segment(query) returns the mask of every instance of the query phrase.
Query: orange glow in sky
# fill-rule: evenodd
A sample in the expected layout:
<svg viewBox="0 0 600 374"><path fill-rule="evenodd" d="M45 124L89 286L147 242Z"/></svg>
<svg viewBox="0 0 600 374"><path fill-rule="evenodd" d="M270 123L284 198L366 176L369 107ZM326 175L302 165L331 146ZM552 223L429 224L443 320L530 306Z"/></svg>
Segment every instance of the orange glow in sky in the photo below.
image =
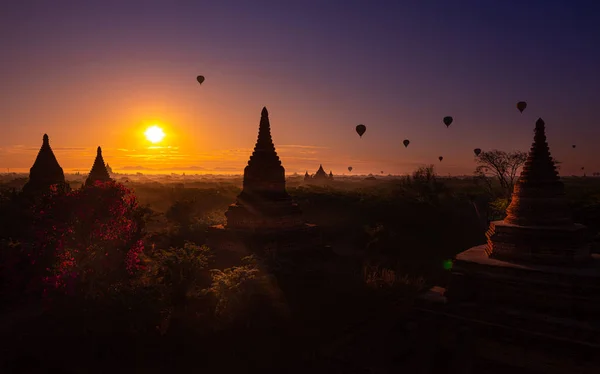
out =
<svg viewBox="0 0 600 374"><path fill-rule="evenodd" d="M334 174L345 174L352 165L352 174L410 174L419 166L434 164L438 175L472 175L476 165L472 149L529 150L536 120L543 117L552 155L561 162L561 175L600 171L598 152L597 97L600 34L592 32L600 13L579 5L576 15L553 5L516 12L506 1L493 10L482 2L465 13L446 1L373 4L350 5L346 2L315 2L315 6L290 2L274 7L239 0L235 7L218 1L208 8L199 2L155 2L133 1L124 2L39 2L34 8L21 1L8 2L0 14L0 40L9 57L0 59L0 170L28 172L47 132L53 151L65 172L89 172L99 145L114 172L242 174L256 142L262 107L268 108L274 145L287 173L315 173L320 164ZM361 139L355 131L357 124L364 124L368 129ZM523 99L528 107L522 114L514 105ZM455 121L447 128L441 120L452 115ZM196 78L200 74L207 78L200 85ZM567 13L575 18L565 22Z"/></svg>

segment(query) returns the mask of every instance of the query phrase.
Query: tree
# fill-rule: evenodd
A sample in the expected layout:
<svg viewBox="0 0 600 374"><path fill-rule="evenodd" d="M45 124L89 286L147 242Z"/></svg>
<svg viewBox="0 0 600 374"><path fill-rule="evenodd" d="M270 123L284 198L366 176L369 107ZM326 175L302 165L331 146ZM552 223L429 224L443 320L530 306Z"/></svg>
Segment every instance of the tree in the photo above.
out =
<svg viewBox="0 0 600 374"><path fill-rule="evenodd" d="M478 179L484 182L487 189L490 194L494 194L493 181L495 178L500 186L502 196L509 198L513 190L514 184L518 177L518 171L524 164L527 158L527 153L522 151L507 152L498 150L492 150L487 152L483 152L476 158L477 166L475 170L475 174Z"/></svg>
<svg viewBox="0 0 600 374"><path fill-rule="evenodd" d="M63 193L55 190L43 207L38 205L36 234L38 252L36 257L51 257L54 264L48 267L49 275L43 279L47 285L70 294L82 294L86 296L97 296L105 293L108 288L120 284L142 266L139 257L144 248L145 220L146 210L139 207L134 194L122 185L110 180L109 182L97 182L93 186Z"/></svg>

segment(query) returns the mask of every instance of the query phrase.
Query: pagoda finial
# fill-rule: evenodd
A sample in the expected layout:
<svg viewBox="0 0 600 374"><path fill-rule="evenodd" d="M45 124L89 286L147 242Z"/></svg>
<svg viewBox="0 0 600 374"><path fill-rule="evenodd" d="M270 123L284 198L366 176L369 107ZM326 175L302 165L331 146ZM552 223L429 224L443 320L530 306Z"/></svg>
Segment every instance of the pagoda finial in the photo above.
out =
<svg viewBox="0 0 600 374"><path fill-rule="evenodd" d="M538 120L536 122L536 130L541 129L543 131L544 131L545 123L542 118L538 118Z"/></svg>
<svg viewBox="0 0 600 374"><path fill-rule="evenodd" d="M43 137L43 142L42 146L49 146L49 138L47 134L44 134Z"/></svg>
<svg viewBox="0 0 600 374"><path fill-rule="evenodd" d="M261 112L261 116L264 117L268 117L268 111L266 107L263 107L262 111Z"/></svg>
<svg viewBox="0 0 600 374"><path fill-rule="evenodd" d="M102 151L100 146L98 146L97 149L97 156L101 156L102 155Z"/></svg>
<svg viewBox="0 0 600 374"><path fill-rule="evenodd" d="M559 177L546 140L544 121L540 117L536 122L534 133L534 140L520 176L514 187L511 203L507 210L506 223L527 226L534 226L543 225L548 226L570 224L572 220L564 190L564 186Z"/></svg>

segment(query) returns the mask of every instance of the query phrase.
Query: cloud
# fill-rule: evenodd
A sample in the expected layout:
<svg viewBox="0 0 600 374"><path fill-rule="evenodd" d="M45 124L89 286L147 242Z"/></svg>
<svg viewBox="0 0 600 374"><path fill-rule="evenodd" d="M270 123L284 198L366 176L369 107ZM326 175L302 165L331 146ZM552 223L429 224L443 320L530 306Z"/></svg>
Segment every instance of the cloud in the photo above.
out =
<svg viewBox="0 0 600 374"><path fill-rule="evenodd" d="M310 149L331 149L328 147L320 146L302 145L279 145L275 147L278 148L291 148Z"/></svg>
<svg viewBox="0 0 600 374"><path fill-rule="evenodd" d="M165 168L165 170L176 170L180 171L189 170L207 170L206 168L198 166L172 166L174 167Z"/></svg>
<svg viewBox="0 0 600 374"><path fill-rule="evenodd" d="M188 166L174 166L154 167L154 168L137 165L137 166L128 165L128 166L119 167L115 167L115 169L120 170L134 170L163 171L167 171L171 170L184 171L188 170L191 171L203 171L208 169L203 167L194 165Z"/></svg>
<svg viewBox="0 0 600 374"><path fill-rule="evenodd" d="M155 170L155 169L142 166L138 165L136 166L126 166L118 168L115 169L128 170Z"/></svg>
<svg viewBox="0 0 600 374"><path fill-rule="evenodd" d="M215 171L240 171L240 168L232 167L216 167L212 169Z"/></svg>

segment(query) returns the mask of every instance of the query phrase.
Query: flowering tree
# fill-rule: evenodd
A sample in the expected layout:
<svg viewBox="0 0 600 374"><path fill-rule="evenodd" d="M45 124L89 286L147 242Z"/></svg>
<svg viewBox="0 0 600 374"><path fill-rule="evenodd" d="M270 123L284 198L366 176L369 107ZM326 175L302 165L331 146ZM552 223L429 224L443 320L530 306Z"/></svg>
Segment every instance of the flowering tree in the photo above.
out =
<svg viewBox="0 0 600 374"><path fill-rule="evenodd" d="M68 192L59 191L55 187L38 208L36 219L36 252L32 261L41 260L47 265L47 275L43 280L47 290L52 289L88 297L102 296L111 288L118 287L141 267L139 255L143 250L144 211L140 209L133 193L121 184L110 182L97 182L92 186Z"/></svg>

